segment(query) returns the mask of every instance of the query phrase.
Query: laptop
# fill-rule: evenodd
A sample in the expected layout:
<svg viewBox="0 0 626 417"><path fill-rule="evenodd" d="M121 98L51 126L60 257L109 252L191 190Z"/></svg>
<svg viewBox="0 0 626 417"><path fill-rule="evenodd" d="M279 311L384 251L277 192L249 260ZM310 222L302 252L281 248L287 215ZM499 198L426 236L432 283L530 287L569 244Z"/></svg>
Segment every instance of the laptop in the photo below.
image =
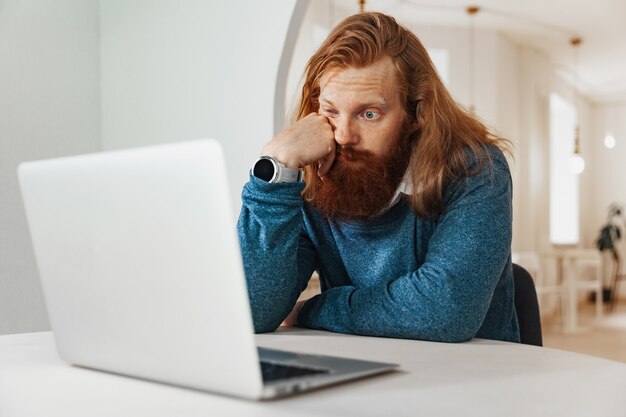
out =
<svg viewBox="0 0 626 417"><path fill-rule="evenodd" d="M23 163L18 167L18 176L49 317L59 357L71 364L206 391L253 399L269 399L392 370L398 365L256 348L247 290L229 191L223 150L217 140L204 139L193 141Z"/></svg>

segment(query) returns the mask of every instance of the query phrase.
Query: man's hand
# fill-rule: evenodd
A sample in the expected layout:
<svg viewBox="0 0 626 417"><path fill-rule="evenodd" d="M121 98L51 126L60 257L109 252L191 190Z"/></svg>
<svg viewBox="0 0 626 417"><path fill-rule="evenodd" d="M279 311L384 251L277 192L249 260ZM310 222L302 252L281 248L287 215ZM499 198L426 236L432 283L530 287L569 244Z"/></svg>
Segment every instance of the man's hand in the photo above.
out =
<svg viewBox="0 0 626 417"><path fill-rule="evenodd" d="M297 319L300 312L303 306L308 300L301 300L296 303L292 310L289 314L281 324L281 326L296 326L297 324Z"/></svg>
<svg viewBox="0 0 626 417"><path fill-rule="evenodd" d="M301 168L315 162L319 163L318 175L322 177L326 174L334 162L336 145L332 126L329 122L327 117L315 113L311 113L291 126L285 129L263 147L262 154L271 156L290 168Z"/></svg>

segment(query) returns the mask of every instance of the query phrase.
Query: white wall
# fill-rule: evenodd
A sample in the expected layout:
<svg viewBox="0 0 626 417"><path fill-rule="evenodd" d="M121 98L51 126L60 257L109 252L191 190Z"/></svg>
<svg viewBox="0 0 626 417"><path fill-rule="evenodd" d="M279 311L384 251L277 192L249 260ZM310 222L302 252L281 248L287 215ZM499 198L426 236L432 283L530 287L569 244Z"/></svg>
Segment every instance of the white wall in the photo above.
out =
<svg viewBox="0 0 626 417"><path fill-rule="evenodd" d="M0 334L47 330L49 327L16 177L17 164L23 161L96 151L100 148L99 104L99 70L97 2L93 0L3 0L0 4Z"/></svg>
<svg viewBox="0 0 626 417"><path fill-rule="evenodd" d="M282 127L289 125L292 121L301 92L304 70L309 58L316 52L325 37L329 32L334 22L330 21L328 16L323 13L332 0L316 0L309 3L306 9L298 31L293 53L291 61L288 69L285 96L285 100L286 106L284 110L284 115Z"/></svg>
<svg viewBox="0 0 626 417"><path fill-rule="evenodd" d="M523 224L528 213L524 196L528 195L527 181L522 181L528 170L524 153L526 141L522 141L520 113L521 102L520 73L520 64L522 57L522 48L499 35L496 42L498 60L496 66L497 70L495 80L497 86L496 99L498 106L496 110L496 117L497 123L492 126L498 134L512 141L512 150L513 156L507 156L514 184L513 197L513 240L511 245L515 248L521 246L524 239L525 228Z"/></svg>
<svg viewBox="0 0 626 417"><path fill-rule="evenodd" d="M234 211L239 212L241 187L248 178L249 169L259 154L262 145L274 136L275 110L283 108L285 76L277 82L281 60L287 65L291 60L290 49L297 33L290 25L297 28L306 7L306 1L294 0L275 2L250 1L246 2L190 0L181 3L173 0L107 0L100 3L102 102L102 137L104 150L208 137L217 138L224 146L229 168ZM279 92L279 103L274 103L277 88Z"/></svg>
<svg viewBox="0 0 626 417"><path fill-rule="evenodd" d="M599 230L606 222L609 204L618 203L626 208L626 102L616 103L598 104L592 107L592 119L594 123L594 129L588 137L588 149L592 155L587 160L587 164L592 168L593 176L593 183L601 185L593 188L588 195L590 206L589 223L594 233L593 238L597 238ZM626 223L621 225L623 234L618 246L623 259L626 259ZM612 133L616 140L616 147L610 150L604 146L604 138L607 133ZM622 297L626 296L626 285L621 285L620 292ZM606 274L610 274L610 268L607 268ZM622 264L622 273L625 269Z"/></svg>
<svg viewBox="0 0 626 417"><path fill-rule="evenodd" d="M450 92L456 101L464 106L469 107L470 103L470 88L469 51L468 30L464 28L422 26L403 22L399 17L399 22L405 25L415 33L426 48L449 50L449 82L447 86ZM498 114L497 91L498 85L493 81L497 79L499 70L497 66L499 50L498 45L500 40L496 32L477 30L475 34L475 46L476 52L474 74L474 106L477 116L490 125L496 125Z"/></svg>
<svg viewBox="0 0 626 417"><path fill-rule="evenodd" d="M547 58L537 51L521 47L519 59L520 71L519 85L520 97L519 107L520 135L516 142L516 166L518 170L514 183L514 198L518 204L514 208L514 250L543 251L548 250L549 232L549 192L548 188L549 180L548 101L552 76L552 70Z"/></svg>
<svg viewBox="0 0 626 417"><path fill-rule="evenodd" d="M590 198L592 205L590 220L598 226L602 225L606 220L609 205L615 202L626 206L626 103L617 103L615 104L597 104L592 109L592 115L594 122L594 128L588 139L588 148L591 153L588 163L594 170L594 182L604 186L596 188ZM607 133L612 133L616 140L616 147L610 150L604 146L604 138Z"/></svg>
<svg viewBox="0 0 626 417"><path fill-rule="evenodd" d="M307 4L306 0L284 0L273 2L138 0L130 2L119 0L0 0L0 334L44 330L49 327L16 179L16 167L22 161L205 137L217 137L225 147L230 172L234 215L239 209L241 188L262 145L274 135L274 125L282 121L282 111L275 115L275 108L284 109L286 73L299 24Z"/></svg>

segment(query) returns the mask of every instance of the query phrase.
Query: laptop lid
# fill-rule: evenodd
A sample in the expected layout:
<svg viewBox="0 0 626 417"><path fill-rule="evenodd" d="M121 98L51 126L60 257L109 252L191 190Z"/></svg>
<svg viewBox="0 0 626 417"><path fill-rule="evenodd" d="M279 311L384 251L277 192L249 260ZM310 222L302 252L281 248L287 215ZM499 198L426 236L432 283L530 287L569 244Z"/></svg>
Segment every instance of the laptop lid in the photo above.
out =
<svg viewBox="0 0 626 417"><path fill-rule="evenodd" d="M78 156L20 164L18 172L27 216L50 320L60 357L69 363L222 393L255 398L262 394L262 381L235 226L230 203L226 171L221 147L215 139L180 143Z"/></svg>

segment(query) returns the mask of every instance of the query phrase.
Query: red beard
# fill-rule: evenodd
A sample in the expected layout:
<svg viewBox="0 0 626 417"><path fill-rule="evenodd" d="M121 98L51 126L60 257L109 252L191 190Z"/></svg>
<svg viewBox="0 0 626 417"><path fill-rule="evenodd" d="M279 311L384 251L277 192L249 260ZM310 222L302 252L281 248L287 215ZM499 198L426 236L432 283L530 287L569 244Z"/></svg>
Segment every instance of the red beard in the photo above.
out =
<svg viewBox="0 0 626 417"><path fill-rule="evenodd" d="M388 206L405 174L411 156L410 141L409 135L404 135L387 155L380 157L368 151L356 151L348 147L337 148L334 164L322 181L316 174L307 179L310 183L304 198L329 219L356 220L365 220L376 216Z"/></svg>

